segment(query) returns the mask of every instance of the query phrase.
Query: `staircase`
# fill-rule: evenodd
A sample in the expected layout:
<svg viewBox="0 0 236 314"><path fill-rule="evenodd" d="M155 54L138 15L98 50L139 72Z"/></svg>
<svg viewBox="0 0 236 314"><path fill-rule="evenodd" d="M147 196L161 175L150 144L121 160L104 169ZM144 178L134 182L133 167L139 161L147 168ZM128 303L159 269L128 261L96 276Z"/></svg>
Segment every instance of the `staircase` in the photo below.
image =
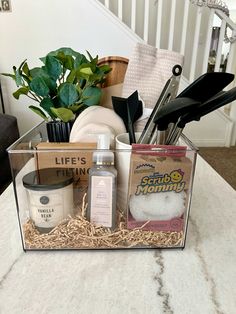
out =
<svg viewBox="0 0 236 314"><path fill-rule="evenodd" d="M158 48L172 50L183 54L185 58L183 72L183 79L181 83L180 89L184 88L202 74L208 71L223 71L235 73L236 63L236 26L228 16L228 10L219 2L211 0L206 1L200 0L124 0L99 0L100 3L115 16L121 22L125 24L134 34L138 35L138 40L149 44ZM213 142L212 145L226 146L235 145L236 141L236 109L231 104L213 114L225 124L224 132L226 132L225 136L221 142ZM213 41L212 38L216 35L217 39ZM233 88L235 83L228 87Z"/></svg>

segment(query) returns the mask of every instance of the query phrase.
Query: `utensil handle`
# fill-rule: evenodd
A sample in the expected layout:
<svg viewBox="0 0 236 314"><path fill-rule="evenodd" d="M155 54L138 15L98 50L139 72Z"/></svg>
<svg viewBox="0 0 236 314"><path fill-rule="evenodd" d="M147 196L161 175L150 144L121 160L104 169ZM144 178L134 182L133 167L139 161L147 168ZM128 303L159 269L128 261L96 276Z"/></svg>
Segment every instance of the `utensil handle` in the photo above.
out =
<svg viewBox="0 0 236 314"><path fill-rule="evenodd" d="M129 126L129 133L128 131L129 135L129 139L130 145L137 143L136 142L135 133L134 135L134 130L131 126L131 129Z"/></svg>
<svg viewBox="0 0 236 314"><path fill-rule="evenodd" d="M134 144L135 142L136 144L136 140L135 136L133 123L131 119L130 112L131 111L127 110L128 118L128 129L129 137L130 145Z"/></svg>
<svg viewBox="0 0 236 314"><path fill-rule="evenodd" d="M181 134L182 134L183 128L176 127L175 131L174 131L169 139L166 144L169 145L176 145L177 142Z"/></svg>
<svg viewBox="0 0 236 314"><path fill-rule="evenodd" d="M171 84L171 79L169 79L166 83L158 100L148 120L140 137L138 141L138 143L143 144L148 144L152 137L156 127L156 125L154 122L155 118L156 120L156 115L159 110L164 104L169 94L169 88Z"/></svg>
<svg viewBox="0 0 236 314"><path fill-rule="evenodd" d="M178 64L172 67L172 74L171 78L169 78L165 85L157 102L148 120L140 137L138 141L138 143L143 144L150 144L151 141L153 141L153 135L155 131L156 127L156 125L154 122L160 109L168 102L172 99L176 97L180 76L182 72L182 67Z"/></svg>
<svg viewBox="0 0 236 314"><path fill-rule="evenodd" d="M167 130L166 138L165 140L165 144L167 144L171 138L172 135L176 128L176 124L174 123L169 123Z"/></svg>

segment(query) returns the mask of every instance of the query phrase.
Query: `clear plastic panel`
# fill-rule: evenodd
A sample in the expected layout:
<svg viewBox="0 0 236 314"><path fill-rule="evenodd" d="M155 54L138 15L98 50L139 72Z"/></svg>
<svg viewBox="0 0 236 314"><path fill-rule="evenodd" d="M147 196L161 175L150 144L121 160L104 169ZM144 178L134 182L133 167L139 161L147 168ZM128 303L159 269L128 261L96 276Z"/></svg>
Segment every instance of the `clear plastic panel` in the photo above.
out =
<svg viewBox="0 0 236 314"><path fill-rule="evenodd" d="M92 166L92 154L96 151L95 146L81 147L65 143L61 144L48 144L47 140L45 124L42 123L22 137L10 147L8 151L11 165L17 208L24 250L79 249L112 249L145 248L183 248L186 240L187 225L191 199L197 149L193 145L186 137L182 136L178 145L170 152L166 147L155 150L150 146L143 149L114 149L115 161L115 167L117 171L115 230L92 223L87 215L89 175L89 170ZM55 170L57 176L63 179L55 184L51 172L41 170L50 169ZM30 182L29 173L33 173L34 180ZM73 176L73 182L70 182L70 176Z"/></svg>

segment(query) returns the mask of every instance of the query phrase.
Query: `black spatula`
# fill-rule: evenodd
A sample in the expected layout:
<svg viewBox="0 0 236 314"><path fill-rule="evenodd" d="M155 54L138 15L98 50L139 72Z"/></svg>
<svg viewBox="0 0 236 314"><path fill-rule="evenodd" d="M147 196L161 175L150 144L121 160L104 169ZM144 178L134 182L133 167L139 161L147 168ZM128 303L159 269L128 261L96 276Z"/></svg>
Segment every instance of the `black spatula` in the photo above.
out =
<svg viewBox="0 0 236 314"><path fill-rule="evenodd" d="M201 105L201 102L197 101L194 99L184 97L182 98L177 98L173 100L172 100L160 109L156 118L154 121L159 131L163 131L167 130L169 124L171 123L175 123L178 121L179 117L194 110L200 105Z"/></svg>
<svg viewBox="0 0 236 314"><path fill-rule="evenodd" d="M158 137L158 142L159 144L163 144L167 143L169 138L171 135L177 121L178 121L179 117L186 113L190 112L200 105L201 105L201 102L195 100L190 98L182 97L184 98L177 98L171 101L161 108L154 122L155 122L158 132L159 130Z"/></svg>
<svg viewBox="0 0 236 314"><path fill-rule="evenodd" d="M143 108L142 103L138 98L138 92L136 91L127 98L118 97L112 96L112 102L114 111L121 117L124 122L126 129L129 134L130 145L131 144L136 142L134 130L134 123L142 116L143 112Z"/></svg>
<svg viewBox="0 0 236 314"><path fill-rule="evenodd" d="M196 80L192 83L184 90L177 96L177 98L184 97L188 97L196 100L202 102L204 102L215 95L223 89L230 83L232 82L234 78L234 74L222 72L213 72L209 73L206 73L202 75Z"/></svg>
<svg viewBox="0 0 236 314"><path fill-rule="evenodd" d="M204 116L225 105L235 100L236 100L236 86L228 91L221 92L216 95L200 105L196 107L196 109L189 112L180 117L176 125L169 142L168 144L175 144L177 141L182 132L182 131L186 124L192 121L198 121Z"/></svg>

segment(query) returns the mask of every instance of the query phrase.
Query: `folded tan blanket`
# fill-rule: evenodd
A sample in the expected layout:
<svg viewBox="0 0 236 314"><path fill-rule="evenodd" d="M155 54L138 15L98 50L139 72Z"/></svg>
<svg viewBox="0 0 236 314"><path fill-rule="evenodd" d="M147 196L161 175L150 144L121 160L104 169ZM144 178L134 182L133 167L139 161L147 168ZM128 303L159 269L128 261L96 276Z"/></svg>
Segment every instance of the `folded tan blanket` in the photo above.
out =
<svg viewBox="0 0 236 314"><path fill-rule="evenodd" d="M184 57L180 54L172 51L157 48L141 43L137 43L134 48L134 50L130 58L123 85L122 96L127 97L136 90L138 90L139 94L143 100L146 108L153 108L155 105L166 82L172 75L172 69L174 65L178 64L182 66ZM135 127L136 131L142 131L147 119L137 122Z"/></svg>

